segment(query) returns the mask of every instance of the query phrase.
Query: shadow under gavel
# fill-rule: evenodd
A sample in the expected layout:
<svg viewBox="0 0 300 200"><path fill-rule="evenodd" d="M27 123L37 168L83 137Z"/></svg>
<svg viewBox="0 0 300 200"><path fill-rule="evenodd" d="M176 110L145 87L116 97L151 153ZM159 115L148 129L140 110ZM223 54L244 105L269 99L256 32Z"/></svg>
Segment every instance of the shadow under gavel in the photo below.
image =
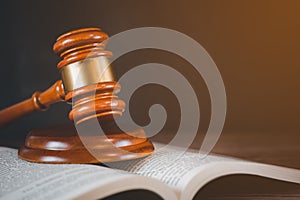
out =
<svg viewBox="0 0 300 200"><path fill-rule="evenodd" d="M126 104L115 95L120 91L120 86L115 80L107 58L112 56L111 52L105 50L105 43L108 38L107 34L103 32L98 28L85 28L66 33L59 37L54 45L53 49L62 59L57 66L60 71L62 78L47 90L43 92L36 91L30 99L24 101L0 111L0 126L3 126L36 110L45 110L52 104L61 101L72 102L73 106L69 114L69 118L74 121L75 127L63 128L59 127L50 129L36 130L31 131L26 138L24 146L19 149L19 157L28 161L46 163L87 163L110 162L132 159L143 157L152 153L154 149L153 145L147 138L143 129L136 129L123 131L118 126L115 119L122 115ZM92 125L96 122L101 127L101 131Z"/></svg>

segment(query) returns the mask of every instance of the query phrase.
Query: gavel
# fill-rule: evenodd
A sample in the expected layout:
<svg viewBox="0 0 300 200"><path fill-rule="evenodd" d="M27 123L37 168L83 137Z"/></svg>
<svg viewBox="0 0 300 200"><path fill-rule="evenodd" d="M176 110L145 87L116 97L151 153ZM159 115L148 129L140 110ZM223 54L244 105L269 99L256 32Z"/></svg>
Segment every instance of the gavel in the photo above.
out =
<svg viewBox="0 0 300 200"><path fill-rule="evenodd" d="M44 92L36 91L30 99L24 101L0 111L0 126L3 126L36 110L46 110L50 105L60 101L71 102L73 103L72 109L69 113L69 119L74 121L75 127L58 127L50 129L33 130L27 135L24 146L19 149L19 157L28 161L44 163L88 163L111 162L139 158L146 156L152 153L154 148L150 140L148 140L143 129L136 129L123 131L118 126L114 119L122 115L126 104L115 95L120 91L121 87L115 80L109 61L112 53L104 49L109 36L98 28L84 28L68 32L58 37L53 47L54 52L63 59L56 65L61 74L62 80L58 81ZM97 130L89 129L89 122L96 119L105 135L98 135ZM86 132L79 138L78 131L78 127Z"/></svg>

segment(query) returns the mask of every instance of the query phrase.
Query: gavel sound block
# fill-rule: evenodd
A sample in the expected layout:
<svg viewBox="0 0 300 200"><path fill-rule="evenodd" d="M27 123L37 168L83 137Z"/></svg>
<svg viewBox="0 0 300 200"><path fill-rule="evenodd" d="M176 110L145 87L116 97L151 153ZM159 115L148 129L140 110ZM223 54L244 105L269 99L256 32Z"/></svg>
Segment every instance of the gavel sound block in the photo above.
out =
<svg viewBox="0 0 300 200"><path fill-rule="evenodd" d="M53 49L62 59L57 66L60 71L62 76L62 80L57 81L54 85L44 92L35 92L32 96L32 98L0 111L0 126L12 121L36 110L46 110L50 104L60 101L73 102L73 107L69 114L70 120L73 120L76 127L58 127L50 129L34 130L29 133L26 139L24 146L19 149L19 157L28 161L44 163L87 163L110 162L132 159L143 157L152 153L154 149L153 145L147 138L145 133L142 129L132 130L125 132L119 128L114 119L121 116L126 104L115 95L120 91L120 85L114 81L113 73L108 63L108 58L112 56L111 52L105 50L105 42L108 38L108 35L97 28L85 28L66 33L59 37L54 45ZM101 127L101 135L98 129L90 128L88 125L96 120ZM77 130L80 130L80 138Z"/></svg>

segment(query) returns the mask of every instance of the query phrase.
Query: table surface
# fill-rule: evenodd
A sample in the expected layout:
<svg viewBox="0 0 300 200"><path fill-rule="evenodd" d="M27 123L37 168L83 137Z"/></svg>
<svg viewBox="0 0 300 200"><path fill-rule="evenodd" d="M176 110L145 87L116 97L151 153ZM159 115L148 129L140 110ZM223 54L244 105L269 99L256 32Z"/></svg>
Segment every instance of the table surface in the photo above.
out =
<svg viewBox="0 0 300 200"><path fill-rule="evenodd" d="M217 143L212 151L214 153L231 156L248 160L270 164L278 165L293 168L300 169L300 133L249 133L229 132L225 132L221 134L221 135ZM162 142L164 143L174 137L171 133L166 133L158 136L153 139L156 141ZM190 147L198 150L200 146L203 139L203 134L199 133Z"/></svg>

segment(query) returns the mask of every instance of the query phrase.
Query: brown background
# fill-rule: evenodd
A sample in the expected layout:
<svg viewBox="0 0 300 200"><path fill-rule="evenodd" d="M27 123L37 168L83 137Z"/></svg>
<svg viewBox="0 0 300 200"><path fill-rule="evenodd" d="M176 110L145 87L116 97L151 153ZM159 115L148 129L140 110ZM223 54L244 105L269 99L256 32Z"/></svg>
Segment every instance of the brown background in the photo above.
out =
<svg viewBox="0 0 300 200"><path fill-rule="evenodd" d="M191 37L200 43L209 53L217 64L223 78L227 93L228 109L224 132L237 132L241 134L250 134L254 132L260 134L271 133L277 135L299 132L300 128L299 118L300 114L299 72L300 18L300 2L296 0L279 1L275 0L234 0L180 1L176 0L168 1L88 1L5 1L1 6L1 80L0 88L1 92L0 109L31 96L34 91L45 89L61 76L55 66L59 59L51 50L56 37L62 33L76 28L92 26L100 27L110 35L116 34L122 31L138 27L149 26L170 28L181 32ZM118 59L115 64L115 70L118 77L135 65L150 62L158 62L170 65L177 69L190 80L199 97L201 112L201 130L206 131L210 116L210 103L207 89L200 76L196 76L191 66L185 61L173 54L156 50L145 50L130 53ZM54 106L46 113L36 113L7 127L1 129L1 145L18 146L28 131L34 128L44 127L54 124L68 122L67 113L70 107L62 103ZM140 89L132 101L132 111L137 122L143 125L148 122L147 113L147 106L153 103L160 102L165 105L169 112L168 120L165 130L174 132L177 128L179 121L178 105L172 94L165 89L157 86L148 86Z"/></svg>
<svg viewBox="0 0 300 200"><path fill-rule="evenodd" d="M286 166L300 169L299 149L300 111L299 75L300 17L300 0L227 0L185 1L174 0L156 1L104 1L94 0L76 1L55 0L29 1L2 1L0 8L1 26L0 109L29 97L36 90L44 90L61 77L55 66L60 59L51 51L55 38L62 33L77 28L92 26L100 27L110 35L134 28L146 26L164 27L179 31L198 41L209 53L217 64L223 78L227 94L228 110L224 130L214 152L257 161ZM201 110L201 122L198 136L193 145L197 148L209 123L210 113L210 102L206 86L201 78L186 61L170 53L156 50L143 50L130 53L120 58L114 64L117 78L136 65L151 62L163 63L173 67L181 72L192 84L198 96ZM245 178L227 177L205 187L199 197L206 199L223 199L227 197L231 199L252 199L256 197L277 197L289 199L299 197L299 185L295 185L267 180L261 182L253 181L253 177ZM148 107L154 103L162 103L167 109L169 114L166 126L157 139L164 141L171 138L179 125L179 110L177 101L167 89L155 85L144 87L137 91L131 103L132 113L135 120L143 126L148 123L147 113ZM32 129L68 122L67 116L70 106L63 103L51 106L47 112L36 113L6 127L0 129L0 145L17 147L21 145L28 131ZM238 188L243 194L236 194Z"/></svg>

